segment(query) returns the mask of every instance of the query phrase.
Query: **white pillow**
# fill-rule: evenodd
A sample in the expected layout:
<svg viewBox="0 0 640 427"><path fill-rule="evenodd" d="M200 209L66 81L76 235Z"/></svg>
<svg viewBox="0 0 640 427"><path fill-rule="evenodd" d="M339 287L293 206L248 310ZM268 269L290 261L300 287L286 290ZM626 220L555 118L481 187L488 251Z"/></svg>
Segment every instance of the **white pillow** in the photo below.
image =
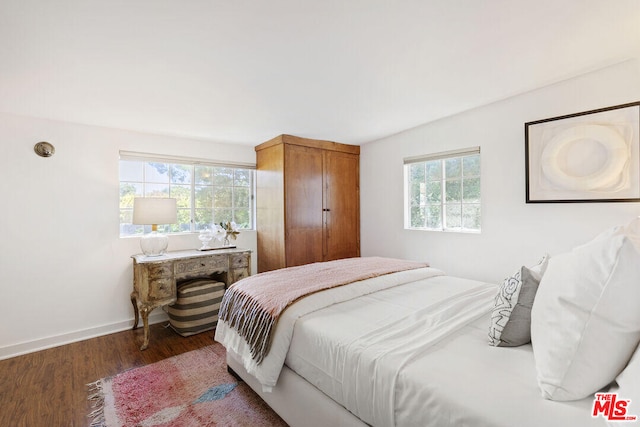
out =
<svg viewBox="0 0 640 427"><path fill-rule="evenodd" d="M529 269L539 277L541 278L544 274L546 271L550 257L548 253L545 253L542 257L538 262L537 264L529 268Z"/></svg>
<svg viewBox="0 0 640 427"><path fill-rule="evenodd" d="M532 342L539 382L543 397L553 400L577 400L591 395L614 380L628 362L640 339L640 251L633 243L640 241L636 224L626 227L618 227L603 233L587 244L574 248L571 252L551 258L547 270L540 283L532 309Z"/></svg>

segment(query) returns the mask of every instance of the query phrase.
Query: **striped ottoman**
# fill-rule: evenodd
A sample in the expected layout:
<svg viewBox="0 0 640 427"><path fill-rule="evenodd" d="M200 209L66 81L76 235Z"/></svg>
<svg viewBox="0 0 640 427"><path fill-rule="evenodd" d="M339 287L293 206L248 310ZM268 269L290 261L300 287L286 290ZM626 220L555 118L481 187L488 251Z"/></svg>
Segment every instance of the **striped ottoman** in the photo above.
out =
<svg viewBox="0 0 640 427"><path fill-rule="evenodd" d="M225 289L224 283L214 281L210 279L195 279L178 285L176 303L168 307L168 314L171 327L179 334L183 336L189 336L213 329L217 326L219 308Z"/></svg>

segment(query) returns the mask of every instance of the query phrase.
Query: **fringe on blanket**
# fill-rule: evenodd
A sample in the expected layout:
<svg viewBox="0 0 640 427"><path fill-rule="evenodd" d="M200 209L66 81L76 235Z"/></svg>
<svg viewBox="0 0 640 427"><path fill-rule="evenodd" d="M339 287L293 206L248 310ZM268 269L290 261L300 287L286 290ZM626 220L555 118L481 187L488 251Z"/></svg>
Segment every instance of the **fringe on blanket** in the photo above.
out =
<svg viewBox="0 0 640 427"><path fill-rule="evenodd" d="M91 407L95 410L88 414L90 421L89 427L106 427L106 421L104 411L104 385L103 380L99 380L92 383L87 384L88 390L88 399L91 403Z"/></svg>
<svg viewBox="0 0 640 427"><path fill-rule="evenodd" d="M276 316L269 313L255 300L245 293L238 291L234 288L230 288L225 293L222 300L219 313L220 319L228 322L231 327L235 328L238 332L248 343L251 351L251 355L258 365L260 364L269 350L271 342L271 331L276 321Z"/></svg>

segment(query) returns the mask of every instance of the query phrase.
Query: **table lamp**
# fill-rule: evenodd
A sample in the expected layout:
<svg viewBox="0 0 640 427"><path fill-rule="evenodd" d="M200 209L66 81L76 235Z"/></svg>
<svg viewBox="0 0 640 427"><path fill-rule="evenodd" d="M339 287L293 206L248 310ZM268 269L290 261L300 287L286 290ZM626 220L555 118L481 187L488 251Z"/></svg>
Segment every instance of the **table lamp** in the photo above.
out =
<svg viewBox="0 0 640 427"><path fill-rule="evenodd" d="M143 253L147 256L159 256L164 254L168 246L168 236L158 232L157 227L158 224L172 224L177 222L177 204L175 198L134 198L133 217L133 224L151 225L152 229L151 233L143 235L140 241L140 245Z"/></svg>

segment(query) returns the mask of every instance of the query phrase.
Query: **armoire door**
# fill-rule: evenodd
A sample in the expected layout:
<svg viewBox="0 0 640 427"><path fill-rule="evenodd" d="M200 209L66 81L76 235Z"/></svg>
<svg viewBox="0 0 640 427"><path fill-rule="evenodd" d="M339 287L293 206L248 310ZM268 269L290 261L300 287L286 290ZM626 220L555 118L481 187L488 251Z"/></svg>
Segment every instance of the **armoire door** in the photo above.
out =
<svg viewBox="0 0 640 427"><path fill-rule="evenodd" d="M335 151L324 151L324 203L323 210L325 227L324 234L324 260L327 261L344 258L360 256L359 171L359 156Z"/></svg>
<svg viewBox="0 0 640 427"><path fill-rule="evenodd" d="M323 261L323 255L323 150L309 147L294 145L288 145L285 150L284 174L285 178L285 217L286 263L287 267Z"/></svg>

